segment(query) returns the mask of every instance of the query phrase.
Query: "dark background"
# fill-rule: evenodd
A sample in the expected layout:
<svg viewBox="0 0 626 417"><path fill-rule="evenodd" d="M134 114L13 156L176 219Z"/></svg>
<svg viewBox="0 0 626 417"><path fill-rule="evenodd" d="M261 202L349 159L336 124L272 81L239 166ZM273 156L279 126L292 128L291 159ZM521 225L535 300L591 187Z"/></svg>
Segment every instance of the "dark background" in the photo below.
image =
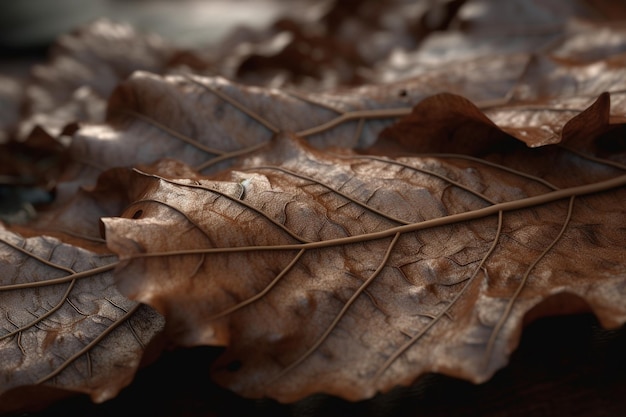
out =
<svg viewBox="0 0 626 417"><path fill-rule="evenodd" d="M585 315L545 318L530 325L524 332L520 346L512 356L509 366L500 371L488 382L478 385L440 375L425 375L411 387L398 388L369 400L353 403L323 395L314 396L293 404L279 404L271 400L252 400L242 398L213 384L208 377L209 364L220 352L214 348L198 348L167 352L155 363L139 371L132 385L120 393L115 399L95 406L86 396L78 396L56 403L42 412L15 414L23 417L84 416L102 417L106 416L203 417L215 416L336 417L346 416L365 417L451 416L482 417L626 417L626 329L608 330L601 328L593 316Z"/></svg>

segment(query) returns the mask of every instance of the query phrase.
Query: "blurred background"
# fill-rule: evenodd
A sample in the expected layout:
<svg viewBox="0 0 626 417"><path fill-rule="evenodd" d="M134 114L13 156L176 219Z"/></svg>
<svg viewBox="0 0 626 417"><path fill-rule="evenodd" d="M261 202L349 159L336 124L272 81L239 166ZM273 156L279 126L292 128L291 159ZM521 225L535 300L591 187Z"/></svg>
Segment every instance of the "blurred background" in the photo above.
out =
<svg viewBox="0 0 626 417"><path fill-rule="evenodd" d="M0 45L5 55L41 50L51 44L57 36L100 17L106 17L114 21L128 23L142 31L154 32L181 46L189 46L216 42L235 26L242 25L253 27L262 27L268 25L278 17L287 13L301 13L303 1L235 0L184 0L178 1L152 0L21 0L19 1L3 1L0 6Z"/></svg>

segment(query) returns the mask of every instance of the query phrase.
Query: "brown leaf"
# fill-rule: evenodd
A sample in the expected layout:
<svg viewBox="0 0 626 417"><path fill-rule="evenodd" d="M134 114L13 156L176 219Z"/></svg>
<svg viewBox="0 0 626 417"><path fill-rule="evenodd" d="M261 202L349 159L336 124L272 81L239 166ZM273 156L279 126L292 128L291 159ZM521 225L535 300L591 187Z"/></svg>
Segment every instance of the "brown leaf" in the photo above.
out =
<svg viewBox="0 0 626 417"><path fill-rule="evenodd" d="M23 224L11 224L10 230L26 237L48 236L57 238L65 243L71 244L101 254L110 253L106 248L100 218L119 215L144 186L139 182L130 180L131 170L127 168L113 168L100 175L95 186L81 188L65 202L52 205L44 209L40 209L33 218ZM177 175L192 179L201 176L197 172L175 160L163 159L154 164L137 166L143 171L154 174Z"/></svg>
<svg viewBox="0 0 626 417"><path fill-rule="evenodd" d="M585 96L594 97L605 91L620 91L624 89L623 64L626 47L624 28L619 25L609 25L604 21L572 21L565 27L560 24L552 25L557 19L547 26L536 20L532 24L517 26L522 18L516 14L514 23L503 25L502 19L484 23L475 28L471 25L463 30L438 32L431 35L417 49L410 51L396 51L389 60L376 63L375 79L382 81L391 81L420 79L440 87L440 92L451 92L465 96L474 101L497 100L507 99L516 102L543 101L550 98L564 98L574 96ZM532 12L543 17L552 15L556 10L542 4L527 5L527 9L538 8ZM512 2L501 5L493 3L484 11L491 12L501 7L519 11L525 9ZM557 5L566 8L577 2L571 2L567 5Z"/></svg>
<svg viewBox="0 0 626 417"><path fill-rule="evenodd" d="M183 345L227 345L226 351L214 367L214 378L244 396L267 396L289 402L320 391L355 401L412 381L428 372L438 372L482 383L502 367L517 344L523 324L539 316L592 310L607 328L626 322L626 304L620 294L626 277L621 262L624 244L624 167L556 147L519 150L493 149L505 161L518 161L514 167L461 154L387 158L370 155L337 155L316 150L294 137L278 136L266 151L240 161L235 168L200 180L136 173L136 180L146 185L122 218L104 218L108 246L122 259L116 273L120 290L131 298L149 304L166 316L168 337Z"/></svg>
<svg viewBox="0 0 626 417"><path fill-rule="evenodd" d="M567 34L540 51L532 55L511 95L513 101L523 101L544 100L548 98L564 98L574 96L593 96L605 91L623 91L626 86L622 70L626 57L626 33L623 28L588 23L573 25Z"/></svg>
<svg viewBox="0 0 626 417"><path fill-rule="evenodd" d="M164 157L177 158L197 168L224 168L232 157L260 146L278 131L292 131L306 137L316 147L336 146L364 148L373 143L378 132L390 123L391 117L406 114L412 104L434 94L451 91L476 101L481 108L511 100L509 109L500 108L501 118L516 121L515 129L527 126L529 121L520 116L529 105L528 100L539 100L545 105L545 97L574 97L569 105L575 114L606 88L619 89L621 84L621 32L619 28L590 24L576 25L557 42L552 42L550 48L537 49L556 36L553 32L540 36L529 34L521 39L518 46L504 54L488 55L478 46L483 42L470 33L468 46L458 34L447 44L425 44L415 55L403 60L413 70L411 78L382 66L372 78L386 82L349 89L342 88L315 93L285 89L281 90L246 86L217 77L203 77L189 74L179 68L169 68L179 74L162 76L139 72L120 85L109 100L107 124L86 124L72 135L70 151L75 163L70 166L59 188L59 200L63 201L81 185L92 185L103 170L114 167L150 163ZM165 56L167 48L158 48L135 33L128 32L129 42L141 50L148 49L158 56ZM544 132L537 121L532 122L539 127L530 133L539 144L556 138L559 132ZM613 47L605 47L600 54L594 52L598 44L589 34L598 32ZM97 22L91 32L116 32L114 27L104 30L107 22ZM455 60L440 57L442 48L454 51ZM166 71L158 59L153 57L154 71ZM563 121L572 118L561 109ZM550 111L546 117L554 118L557 111ZM581 102L581 93L590 96ZM551 65L547 76L545 62ZM601 69L603 77L596 77Z"/></svg>
<svg viewBox="0 0 626 417"><path fill-rule="evenodd" d="M465 0L440 0L428 2L409 3L398 1L357 0L338 2L312 3L307 6L293 4L291 13L282 13L269 28L253 30L249 27L239 27L217 45L203 46L176 54L170 63L171 68L182 67L190 68L199 75L220 75L244 84L317 91L322 91L352 85L359 85L374 81L372 66L387 58L397 48L413 49L431 32L446 29Z"/></svg>
<svg viewBox="0 0 626 417"><path fill-rule="evenodd" d="M248 86L218 77L203 77L187 73L161 76L139 71L119 85L109 98L107 124L86 124L73 134L71 152L80 169L70 176L81 184L93 184L98 174L111 167L151 163L163 157L176 158L204 172L229 166L223 161L262 145L279 131L291 131L305 137L316 147L335 146L364 149L374 142L379 131L390 124L393 117L407 114L413 104L438 93L451 92L467 97L481 108L490 108L486 115L506 131L514 129L527 136L524 140L539 145L559 140L560 131L543 129L559 117L559 128L606 90L616 92L622 88L620 40L624 37L620 29L590 23L585 25L576 25L549 48L538 48L562 32L539 36L526 35L515 49L506 53L486 55L480 47L468 48L458 34L447 44L426 44L404 63L413 69L410 79L393 70L387 77L384 66L376 77L386 83L316 92ZM589 34L597 32L614 47L605 47L602 53L595 53L598 43ZM455 60L440 57L440 50L452 48ZM61 186L71 195L77 184L69 180ZM481 45L482 40L470 37L470 45ZM457 54L457 49L471 49L467 55ZM536 111L538 105L546 109L543 115ZM624 106L613 104L620 111Z"/></svg>
<svg viewBox="0 0 626 417"><path fill-rule="evenodd" d="M340 146L363 148L374 142L379 131L408 110L407 104L426 96L423 91L416 90L410 94L398 95L399 87L392 84L325 93L308 93L246 86L217 77L202 77L191 75L160 76L138 71L115 90L109 101L107 124L86 124L73 134L70 152L76 164L67 176L67 181L60 185L62 197L73 194L78 186L93 184L100 173L109 168L152 163L162 158L175 158L202 171L216 170L227 166L234 157L266 145L273 136L281 131L296 131L316 147Z"/></svg>
<svg viewBox="0 0 626 417"><path fill-rule="evenodd" d="M51 136L42 129L36 127L25 141L10 141L5 144L0 144L1 153L0 154L0 184L12 184L25 186L30 185L36 185L45 188L50 188L56 181L63 169L63 165L67 162L67 156L64 147Z"/></svg>
<svg viewBox="0 0 626 417"><path fill-rule="evenodd" d="M28 396L40 391L49 396L51 387L61 391L52 396L59 398L63 392L77 392L89 394L96 403L115 397L119 391L131 382L147 347L162 328L164 319L149 307L127 299L119 293L113 284L112 270L117 260L114 255L93 253L50 237L41 236L26 239L1 227L0 235L0 347L2 383L0 387L0 413L19 408L35 408L44 405Z"/></svg>
<svg viewBox="0 0 626 417"><path fill-rule="evenodd" d="M173 51L159 41L102 21L62 40L49 65L36 68L27 99L25 128L38 123L70 143L74 163L63 174L57 205L26 227L14 227L4 235L23 245L44 245L49 259L70 251L77 265L110 256L102 246L97 219L116 215L131 202L124 219L107 219L110 245L125 258L119 281L125 292L158 308L168 319L168 334L174 343L226 345L226 353L215 366L214 375L224 384L252 397L268 395L286 402L321 390L350 399L364 398L433 371L481 382L505 364L525 323L539 316L593 310L608 328L624 323L622 263L625 167L623 70L624 32L617 26L570 23L588 2L530 4L518 1L481 8L482 1L468 1L454 22L460 1L444 1L415 6L397 2L368 1L352 11L352 3L334 3L327 18L332 37L285 21L275 27L291 33L290 44L245 61L236 80L195 76L168 58ZM384 81L389 83L316 93L240 85L260 75L277 85L283 71L293 80L326 77L339 82ZM58 377L67 379L96 398L115 392L131 378L141 352L133 350L125 371L105 389L98 378L79 383L65 368ZM3 273L39 259L11 245L1 256ZM140 71L119 87L109 101L107 121L100 124L106 98L116 83L138 68L177 74L159 76ZM444 92L421 102L407 119L385 131L384 140L369 148L382 129L424 97ZM454 30L430 35L416 52L395 50L451 23ZM96 277L105 281L94 300L106 306L112 277L105 271ZM23 334L42 335L41 325L4 338L20 345ZM68 309L82 278L61 301L47 301ZM32 289L1 289L31 299ZM47 279L50 264L32 268ZM321 47L323 60L302 52ZM192 166L169 160L145 167L163 157L177 158ZM330 51L347 45L346 52L332 58ZM346 149L355 147L370 153L360 156ZM12 310L6 315L5 327L12 325ZM137 166L136 172L110 167ZM93 123L66 126L77 119ZM406 155L407 149L432 155ZM349 43L366 39L365 47ZM18 254L28 261L13 262Z"/></svg>
<svg viewBox="0 0 626 417"><path fill-rule="evenodd" d="M37 217L31 220L25 229L18 229L22 235L31 236L45 235L58 237L66 242L73 237L81 239L78 245L95 251L99 251L98 245L104 243L101 234L99 218L114 215L121 212L129 203L129 195L135 195L134 189L127 189L129 171L124 168L114 168L102 173L93 187L84 187L79 189L66 201L55 205L45 210L40 210ZM150 167L144 167L145 170L152 172Z"/></svg>
<svg viewBox="0 0 626 417"><path fill-rule="evenodd" d="M562 143L581 149L595 145L588 139L598 137L612 129L610 111L611 106L609 93L603 93L594 101L587 96L566 98L534 104L512 104L493 107L483 112L467 99L457 95L446 93L429 97L415 106L411 114L382 132L378 146L388 146L390 142L398 143L414 152L449 152L454 151L474 155L479 155L498 146L511 146L520 145L506 139L507 134L531 147ZM621 113L624 108L624 94L617 92L618 106L612 111ZM624 122L623 117L615 117L613 122Z"/></svg>
<svg viewBox="0 0 626 417"><path fill-rule="evenodd" d="M137 70L162 71L171 53L171 47L154 34L141 34L128 24L114 23L104 18L88 24L60 37L50 50L50 59L46 62L32 67L31 78L25 89L24 116L20 123L20 137L26 137L37 124L56 137L67 124L79 121L87 121L98 122L103 121L106 101L111 92L119 82Z"/></svg>

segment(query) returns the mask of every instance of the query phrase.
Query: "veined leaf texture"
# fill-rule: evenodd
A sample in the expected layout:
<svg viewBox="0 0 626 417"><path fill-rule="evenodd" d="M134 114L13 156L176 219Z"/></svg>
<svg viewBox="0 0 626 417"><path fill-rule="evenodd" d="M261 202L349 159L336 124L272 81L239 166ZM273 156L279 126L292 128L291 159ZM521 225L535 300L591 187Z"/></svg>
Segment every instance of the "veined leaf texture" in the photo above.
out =
<svg viewBox="0 0 626 417"><path fill-rule="evenodd" d="M624 251L626 247L625 87L623 73L626 32L620 24L605 25L599 18L582 21L575 1L569 6L525 6L531 23L541 10L565 17L537 32L502 27L471 13L479 2L438 2L418 12L420 33L391 32L401 47L390 53L349 49L342 32L313 35L286 20L239 42L236 33L219 48L183 51L152 35L140 34L129 26L99 20L59 39L48 62L38 65L11 105L24 107L21 114L3 124L10 139L3 145L3 182L22 207L32 207L19 187L56 192L52 203L12 215L4 212L0 240L0 339L2 412L19 408L32 387L89 394L96 403L112 398L132 381L139 366L156 358L163 347L219 346L224 349L209 371L217 383L247 398L271 398L288 404L321 392L352 401L363 400L434 372L482 384L507 365L527 323L541 317L592 311L604 328L618 329L626 320ZM442 10L446 30L436 31L426 22L433 10ZM306 46L318 50L312 62L293 63ZM498 11L504 24L510 6L488 1L487 10ZM334 5L320 22L340 20L341 5ZM398 1L380 6L393 15L408 10ZM516 40L505 44L493 40L493 30ZM339 60L327 59L330 52L342 50ZM12 154L30 158L13 161Z"/></svg>

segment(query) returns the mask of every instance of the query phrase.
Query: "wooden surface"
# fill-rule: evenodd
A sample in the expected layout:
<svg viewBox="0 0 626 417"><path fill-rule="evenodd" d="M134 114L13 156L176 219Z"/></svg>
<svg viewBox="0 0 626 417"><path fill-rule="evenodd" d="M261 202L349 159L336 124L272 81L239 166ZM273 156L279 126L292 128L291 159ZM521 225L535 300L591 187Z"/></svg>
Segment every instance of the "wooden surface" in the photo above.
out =
<svg viewBox="0 0 626 417"><path fill-rule="evenodd" d="M92 404L88 398L79 396L58 403L38 413L19 414L23 416L51 417L59 415L70 416L159 416L182 417L217 416L225 417L262 415L266 416L331 417L337 416L384 417L426 416L537 417L573 416L580 417L615 417L626 416L626 328L610 331L601 329L591 315L575 316L543 319L529 326L524 332L521 344L512 357L510 365L484 384L476 385L439 375L429 375L421 379L412 387L399 389L364 402L352 403L320 395L289 405L282 405L270 400L248 400L215 386L206 375L211 361L219 351L211 348L199 348L168 352L156 363L140 371L134 383L113 400L99 405Z"/></svg>

